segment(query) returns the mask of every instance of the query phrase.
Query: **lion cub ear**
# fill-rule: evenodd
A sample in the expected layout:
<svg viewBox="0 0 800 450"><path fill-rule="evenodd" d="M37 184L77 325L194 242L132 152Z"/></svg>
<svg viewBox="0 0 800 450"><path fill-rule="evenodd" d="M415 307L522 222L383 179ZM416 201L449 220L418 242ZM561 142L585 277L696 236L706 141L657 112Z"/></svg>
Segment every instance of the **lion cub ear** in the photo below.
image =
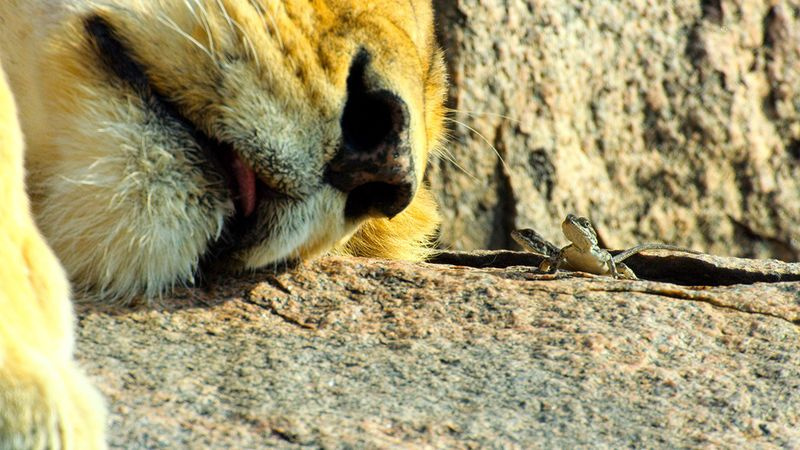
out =
<svg viewBox="0 0 800 450"><path fill-rule="evenodd" d="M356 234L340 248L336 248L333 252L355 256L386 258L414 261L421 261L431 256L433 252L434 236L437 230L440 220L435 200L427 187L422 186L418 191L415 197L406 209L391 219L380 218L367 220Z"/></svg>

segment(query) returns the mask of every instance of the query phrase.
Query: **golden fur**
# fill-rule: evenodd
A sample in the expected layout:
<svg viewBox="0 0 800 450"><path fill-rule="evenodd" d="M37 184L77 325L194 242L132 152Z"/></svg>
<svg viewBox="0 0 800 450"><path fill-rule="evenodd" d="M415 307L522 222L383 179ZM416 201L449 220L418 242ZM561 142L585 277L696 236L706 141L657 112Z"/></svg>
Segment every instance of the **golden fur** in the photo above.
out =
<svg viewBox="0 0 800 450"><path fill-rule="evenodd" d="M425 257L438 220L435 204L422 182L427 157L441 145L445 76L441 56L434 43L431 0L1 0L0 9L0 239L0 447L102 448L104 412L100 399L72 361L72 319L67 278L83 297L108 300L157 295L177 284L189 284L206 269L222 266L245 270L318 255L325 252L417 260ZM350 92L385 93L390 131L379 144L393 164L385 172L401 166L411 194L389 206L369 191L369 201L351 210L352 194L328 177L348 138L343 131ZM358 134L374 111L356 112L347 128ZM221 153L232 159L233 176L220 170ZM248 178L240 173L255 173L260 191L248 191ZM34 220L66 271L66 276L34 225ZM23 147L28 190L23 188Z"/></svg>

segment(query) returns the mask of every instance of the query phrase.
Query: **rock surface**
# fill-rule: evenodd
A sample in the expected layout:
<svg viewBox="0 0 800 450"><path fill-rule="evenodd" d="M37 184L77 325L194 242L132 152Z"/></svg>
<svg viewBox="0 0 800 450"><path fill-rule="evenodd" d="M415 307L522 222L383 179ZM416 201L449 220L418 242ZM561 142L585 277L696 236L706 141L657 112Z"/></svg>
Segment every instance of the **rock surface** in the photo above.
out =
<svg viewBox="0 0 800 450"><path fill-rule="evenodd" d="M529 253L442 254L442 259L466 261L484 268L327 257L280 274L255 274L246 278L222 280L203 289L184 290L158 304L130 309L92 306L79 307L79 358L111 402L111 443L118 448L260 448L273 446L378 447L590 446L629 447L723 446L800 447L800 265L708 257L688 258L652 256L629 260L634 270L646 266L660 279L680 278L687 286L646 280L632 282L572 273L542 275L521 264L537 264L537 258ZM717 272L747 276L752 283L715 286L690 284L710 277L674 275L691 260L702 262L713 280Z"/></svg>
<svg viewBox="0 0 800 450"><path fill-rule="evenodd" d="M620 0L437 0L440 27L452 77L451 106L455 111L450 154L433 163L429 179L444 208L443 246L458 249L510 248L509 230L532 226L549 239L562 243L557 223L570 211L591 217L608 246L622 248L644 241L668 242L720 254L800 261L800 0L672 1Z"/></svg>

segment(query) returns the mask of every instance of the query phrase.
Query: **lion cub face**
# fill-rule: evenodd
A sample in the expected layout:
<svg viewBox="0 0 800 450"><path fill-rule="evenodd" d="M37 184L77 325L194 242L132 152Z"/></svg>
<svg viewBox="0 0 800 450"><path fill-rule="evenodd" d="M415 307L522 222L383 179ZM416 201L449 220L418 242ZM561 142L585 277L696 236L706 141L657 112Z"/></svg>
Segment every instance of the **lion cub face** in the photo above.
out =
<svg viewBox="0 0 800 450"><path fill-rule="evenodd" d="M100 6L83 5L56 27L40 59L41 111L22 115L27 135L32 196L41 228L79 287L118 297L139 293L156 294L176 283L190 282L206 263L242 270L314 255L348 239L364 222L399 215L418 197L429 150L439 142L444 81L442 63L433 43L431 6L428 1L296 0L153 0Z"/></svg>

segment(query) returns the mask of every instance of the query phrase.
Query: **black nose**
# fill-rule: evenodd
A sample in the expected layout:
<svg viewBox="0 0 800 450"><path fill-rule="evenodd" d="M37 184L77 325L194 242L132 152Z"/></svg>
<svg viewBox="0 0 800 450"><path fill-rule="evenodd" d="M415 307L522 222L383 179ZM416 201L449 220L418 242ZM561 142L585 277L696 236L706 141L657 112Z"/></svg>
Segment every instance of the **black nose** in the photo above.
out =
<svg viewBox="0 0 800 450"><path fill-rule="evenodd" d="M374 216L394 217L411 202L417 187L409 135L409 112L406 104L398 95L379 87L380 81L367 72L370 57L363 51L353 60L347 82L347 100L341 120L342 140L339 152L328 164L327 179L330 184L348 195L345 210L347 217Z"/></svg>

